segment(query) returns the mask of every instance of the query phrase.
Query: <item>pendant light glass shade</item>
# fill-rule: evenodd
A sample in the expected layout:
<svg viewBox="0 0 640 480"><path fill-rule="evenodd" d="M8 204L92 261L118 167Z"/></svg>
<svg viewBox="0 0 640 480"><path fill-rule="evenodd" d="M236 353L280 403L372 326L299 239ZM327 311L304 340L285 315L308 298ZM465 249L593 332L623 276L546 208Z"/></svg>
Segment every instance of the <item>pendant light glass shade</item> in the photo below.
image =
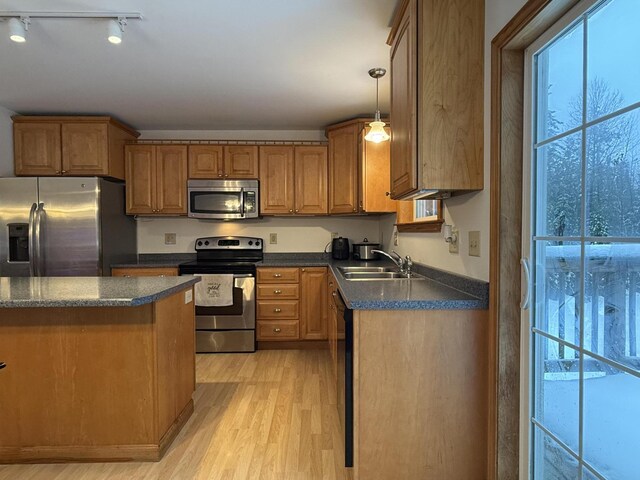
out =
<svg viewBox="0 0 640 480"><path fill-rule="evenodd" d="M11 40L17 43L24 43L26 40L26 28L24 23L19 19L14 17L9 19L9 23L10 37Z"/></svg>
<svg viewBox="0 0 640 480"><path fill-rule="evenodd" d="M107 38L110 43L115 44L120 44L122 41L122 29L121 25L118 21L114 20L109 20L108 25L108 36Z"/></svg>
<svg viewBox="0 0 640 480"><path fill-rule="evenodd" d="M364 138L367 141L378 143L389 140L390 138L389 134L385 130L385 122L381 121L379 108L378 83L379 78L385 75L386 70L380 67L371 69L368 73L371 77L376 79L376 107L375 120L369 124L370 130Z"/></svg>

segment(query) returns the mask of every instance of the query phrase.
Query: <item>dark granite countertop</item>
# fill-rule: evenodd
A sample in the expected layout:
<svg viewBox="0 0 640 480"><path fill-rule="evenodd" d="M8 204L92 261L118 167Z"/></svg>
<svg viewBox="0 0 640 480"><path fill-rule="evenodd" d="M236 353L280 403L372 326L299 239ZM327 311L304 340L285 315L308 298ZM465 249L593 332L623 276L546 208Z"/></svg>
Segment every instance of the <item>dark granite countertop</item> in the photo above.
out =
<svg viewBox="0 0 640 480"><path fill-rule="evenodd" d="M144 268L148 267L165 268L174 268L183 263L196 260L196 253L187 253L185 254L139 254L136 260L128 263L118 263L109 265L112 268Z"/></svg>
<svg viewBox="0 0 640 480"><path fill-rule="evenodd" d="M0 277L0 308L41 307L110 307L137 306L153 302L186 289L200 281L199 277L188 277L133 277L129 278L119 277Z"/></svg>
<svg viewBox="0 0 640 480"><path fill-rule="evenodd" d="M414 264L414 271L428 278L412 280L404 279L389 281L350 281L345 279L337 268L341 266L393 266L391 262L385 259L377 261L365 262L350 260L333 260L330 254L316 253L265 253L264 260L256 265L268 267L298 267L329 266L338 282L338 286L347 306L355 310L437 310L488 309L488 283L419 264ZM193 254L181 254L168 256L158 255L140 255L136 264L111 265L115 267L175 266L195 258Z"/></svg>

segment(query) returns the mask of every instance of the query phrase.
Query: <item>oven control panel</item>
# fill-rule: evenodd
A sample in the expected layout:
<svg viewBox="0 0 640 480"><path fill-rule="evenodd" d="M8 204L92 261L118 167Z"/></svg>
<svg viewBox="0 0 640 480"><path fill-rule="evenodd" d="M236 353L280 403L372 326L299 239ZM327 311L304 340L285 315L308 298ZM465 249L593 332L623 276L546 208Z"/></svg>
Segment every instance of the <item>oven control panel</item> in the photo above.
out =
<svg viewBox="0 0 640 480"><path fill-rule="evenodd" d="M263 250L263 239L254 237L224 236L222 237L204 237L196 239L195 244L195 251L210 250Z"/></svg>

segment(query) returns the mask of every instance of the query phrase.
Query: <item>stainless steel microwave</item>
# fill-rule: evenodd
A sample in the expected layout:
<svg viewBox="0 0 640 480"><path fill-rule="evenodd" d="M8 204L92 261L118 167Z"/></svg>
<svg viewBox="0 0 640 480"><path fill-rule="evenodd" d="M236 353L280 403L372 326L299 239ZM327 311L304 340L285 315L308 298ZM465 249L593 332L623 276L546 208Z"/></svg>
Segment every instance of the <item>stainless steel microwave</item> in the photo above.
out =
<svg viewBox="0 0 640 480"><path fill-rule="evenodd" d="M257 180L188 180L188 216L195 218L232 220L237 219L256 218L259 214L259 185Z"/></svg>

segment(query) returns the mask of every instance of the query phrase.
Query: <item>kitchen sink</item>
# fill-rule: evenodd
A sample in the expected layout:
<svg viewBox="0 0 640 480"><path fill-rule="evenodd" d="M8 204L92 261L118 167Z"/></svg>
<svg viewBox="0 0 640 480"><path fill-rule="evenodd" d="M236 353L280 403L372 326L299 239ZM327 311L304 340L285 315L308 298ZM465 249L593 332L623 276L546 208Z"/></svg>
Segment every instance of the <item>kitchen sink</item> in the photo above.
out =
<svg viewBox="0 0 640 480"><path fill-rule="evenodd" d="M396 267L366 267L355 266L351 267L337 267L343 275L346 273L385 273L389 272L394 273L400 273Z"/></svg>
<svg viewBox="0 0 640 480"><path fill-rule="evenodd" d="M424 276L412 273L410 277L406 274L396 271L350 271L344 272L343 270L342 275L346 280L355 281L361 281L400 280L422 280L426 278Z"/></svg>

